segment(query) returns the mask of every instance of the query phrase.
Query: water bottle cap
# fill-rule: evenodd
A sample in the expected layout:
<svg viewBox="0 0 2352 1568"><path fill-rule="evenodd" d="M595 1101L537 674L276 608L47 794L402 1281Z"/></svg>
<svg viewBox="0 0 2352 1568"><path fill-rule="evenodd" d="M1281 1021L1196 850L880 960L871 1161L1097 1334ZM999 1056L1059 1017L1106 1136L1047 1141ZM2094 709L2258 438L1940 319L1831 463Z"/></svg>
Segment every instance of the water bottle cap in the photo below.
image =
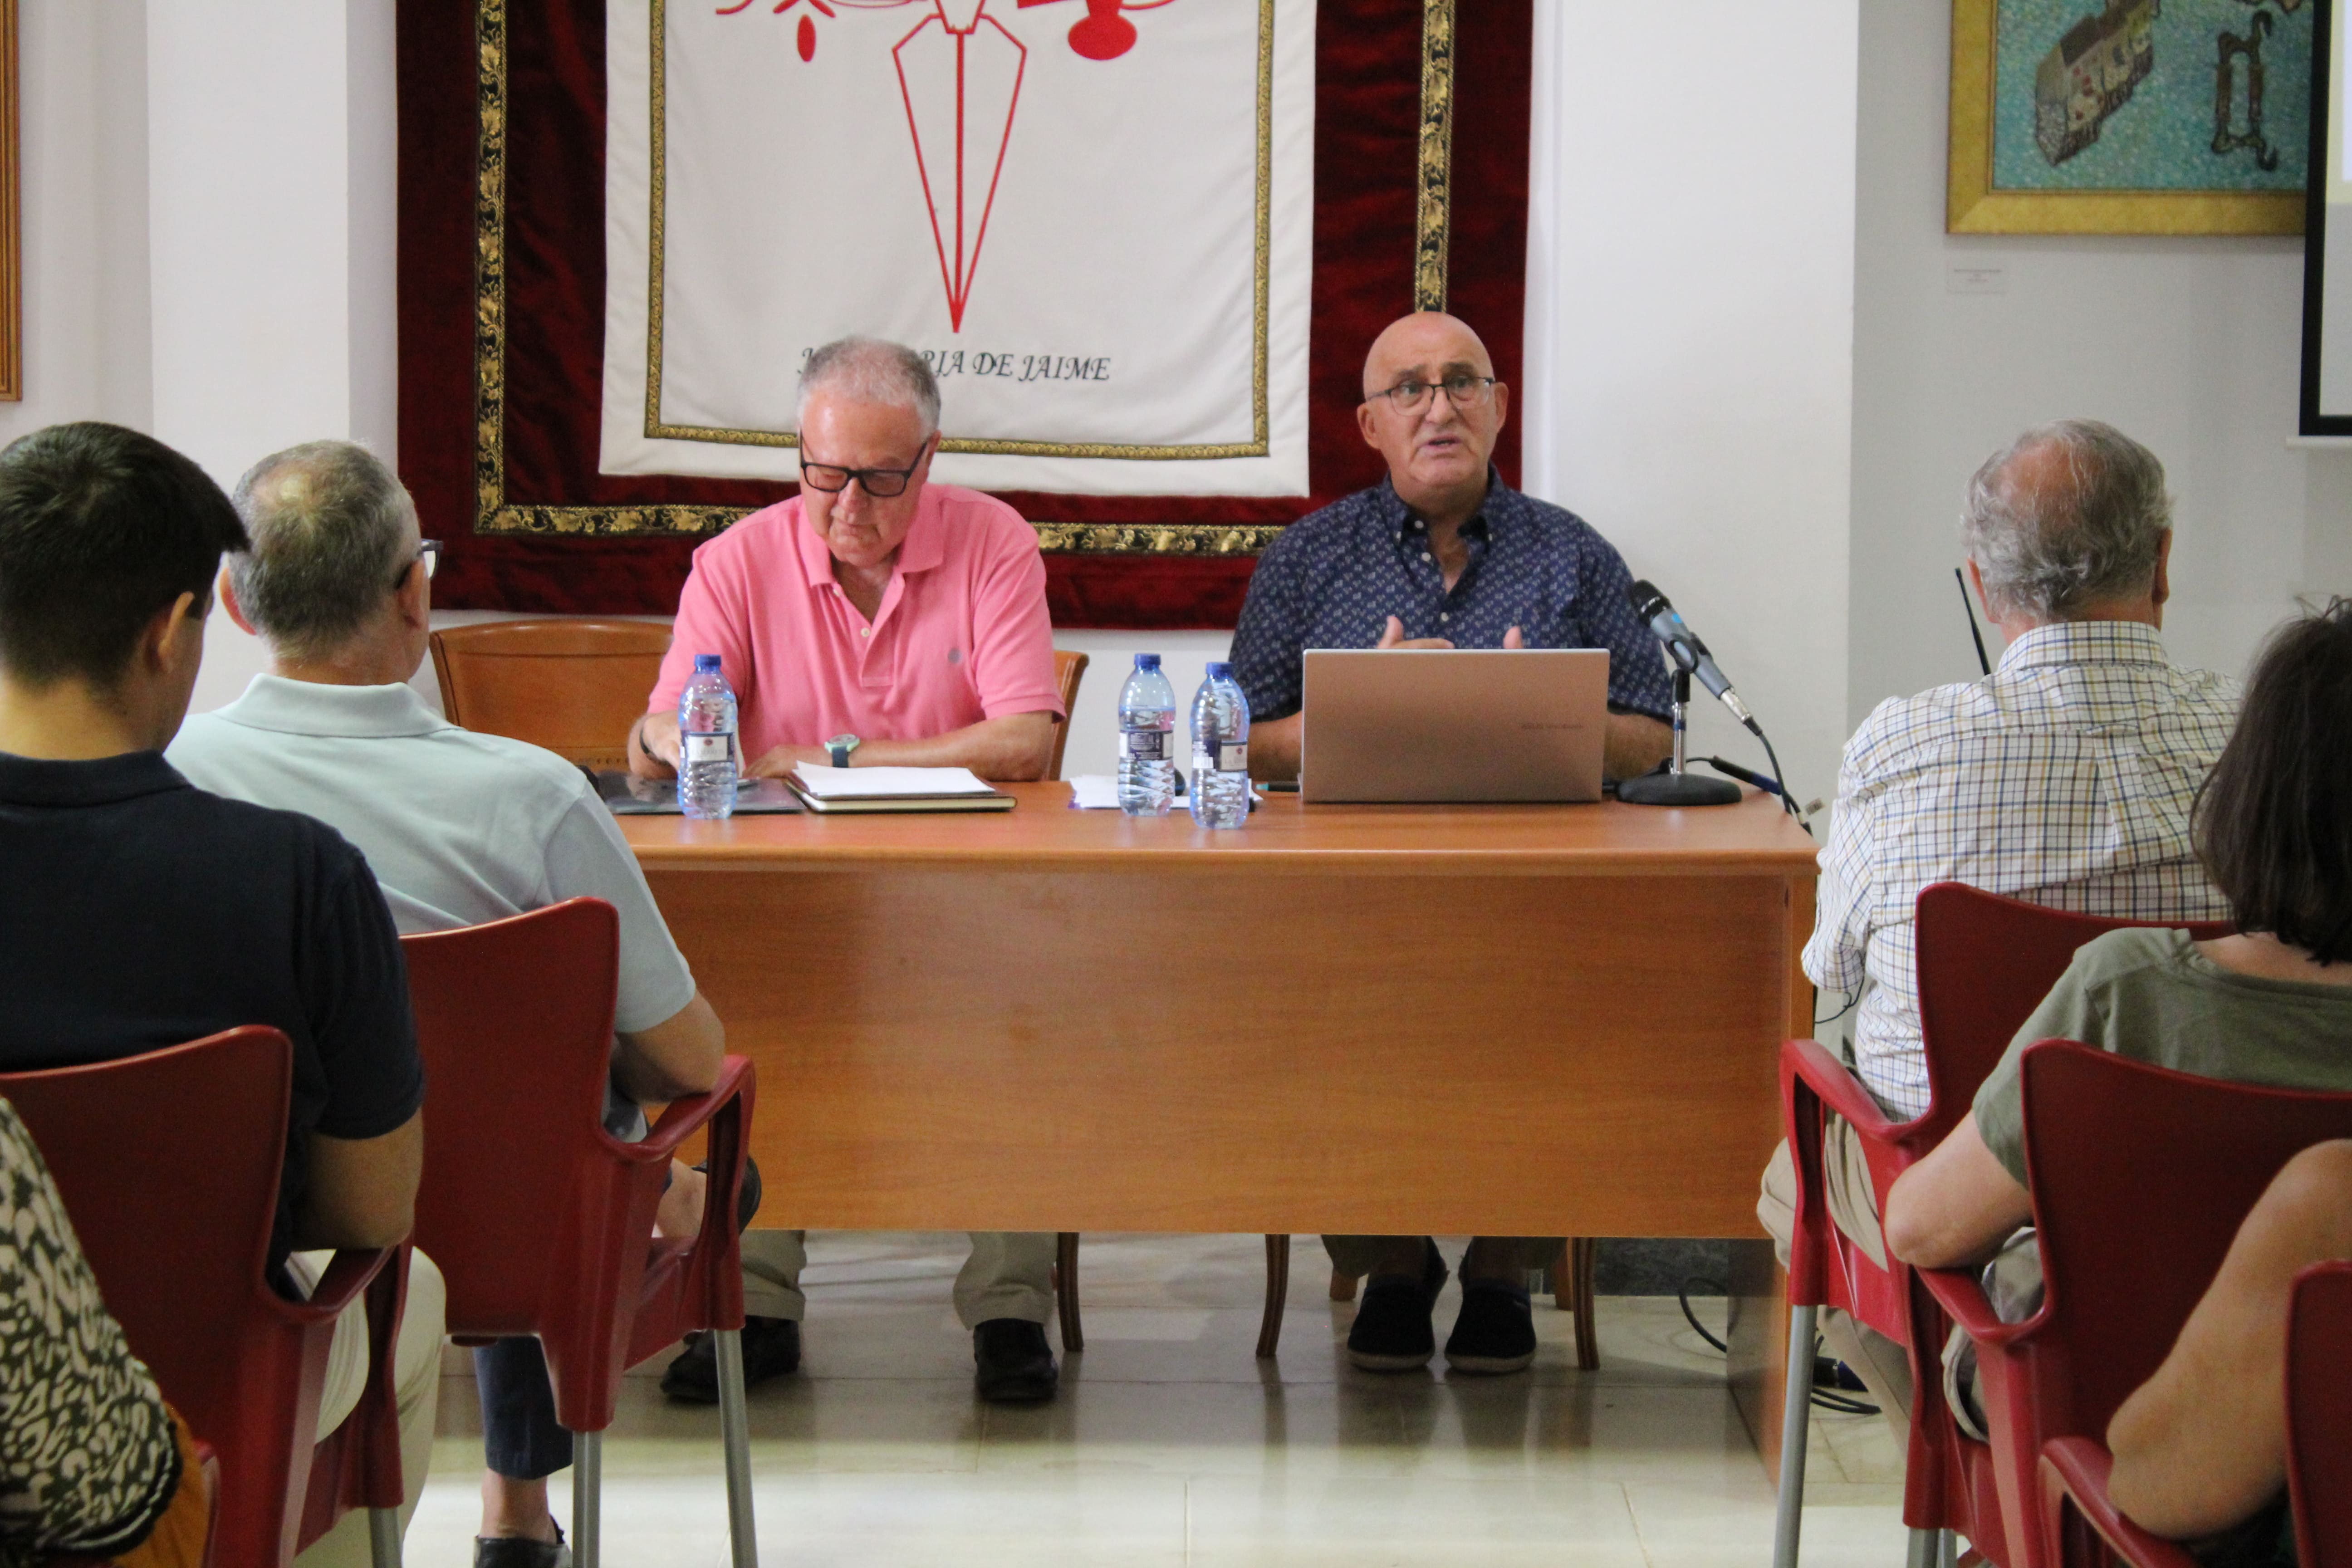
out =
<svg viewBox="0 0 2352 1568"><path fill-rule="evenodd" d="M719 671L721 667L721 656L717 654L698 654L695 658L695 669L698 673L705 671Z"/></svg>
<svg viewBox="0 0 2352 1568"><path fill-rule="evenodd" d="M1135 657L1135 668L1139 670L1156 671L1160 668L1161 656L1155 653L1138 653Z"/></svg>
<svg viewBox="0 0 2352 1568"><path fill-rule="evenodd" d="M1213 661L1207 664L1205 674L1208 679L1230 679L1232 676L1232 666L1229 662L1220 661Z"/></svg>

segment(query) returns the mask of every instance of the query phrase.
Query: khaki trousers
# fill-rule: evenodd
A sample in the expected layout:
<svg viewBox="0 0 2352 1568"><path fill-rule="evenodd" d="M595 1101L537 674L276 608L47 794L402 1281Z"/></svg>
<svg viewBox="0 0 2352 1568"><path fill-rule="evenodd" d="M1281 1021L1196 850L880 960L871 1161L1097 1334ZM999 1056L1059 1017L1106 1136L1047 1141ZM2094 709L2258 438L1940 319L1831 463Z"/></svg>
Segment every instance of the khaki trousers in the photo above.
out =
<svg viewBox="0 0 2352 1568"><path fill-rule="evenodd" d="M971 1250L952 1289L955 1310L965 1329L996 1319L1016 1319L1044 1324L1053 1316L1055 1307L1051 1273L1057 1254L1055 1234L969 1232ZM805 1312L805 1299L798 1281L807 1261L803 1230L752 1230L741 1237L745 1312L751 1316L802 1321Z"/></svg>
<svg viewBox="0 0 2352 1568"><path fill-rule="evenodd" d="M446 1284L436 1266L420 1250L413 1253L408 1289L394 1350L394 1374L401 1443L404 1500L399 1511L399 1527L404 1535L429 1468L436 1423L446 1304ZM352 1302L337 1319L320 1401L317 1431L321 1441L347 1419L358 1404L368 1375L368 1340L363 1299ZM372 1562L368 1513L362 1509L347 1512L330 1531L295 1558L295 1568L364 1568ZM296 1254L289 1269L307 1291L320 1277L331 1252Z"/></svg>
<svg viewBox="0 0 2352 1568"><path fill-rule="evenodd" d="M1907 1449L1914 1387L1905 1347L1839 1310L1826 1309L1820 1316L1820 1329L1832 1353L1861 1377L1894 1432L1898 1450ZM1824 1129L1822 1163L1832 1223L1878 1267L1885 1267L1886 1252L1874 1193L1861 1141L1843 1119L1832 1115ZM1762 1178L1758 1216L1774 1240L1777 1256L1785 1268L1794 1226L1795 1180L1790 1149L1785 1141L1777 1147Z"/></svg>
<svg viewBox="0 0 2352 1568"><path fill-rule="evenodd" d="M1394 1245L1397 1237L1326 1235L1321 1238L1336 1271L1360 1279L1370 1275L1383 1253ZM1565 1246L1563 1238L1476 1238L1518 1247L1528 1268L1548 1267Z"/></svg>

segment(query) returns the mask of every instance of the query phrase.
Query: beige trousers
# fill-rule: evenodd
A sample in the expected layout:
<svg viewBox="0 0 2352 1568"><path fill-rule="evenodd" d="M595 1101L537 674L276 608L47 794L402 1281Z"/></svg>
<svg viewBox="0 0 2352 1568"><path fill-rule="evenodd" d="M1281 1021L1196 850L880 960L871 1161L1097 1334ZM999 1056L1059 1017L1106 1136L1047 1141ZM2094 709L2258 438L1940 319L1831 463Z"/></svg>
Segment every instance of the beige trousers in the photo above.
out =
<svg viewBox="0 0 2352 1568"><path fill-rule="evenodd" d="M971 1250L955 1282L952 1300L960 1320L968 1330L986 1321L1011 1318L1044 1324L1054 1315L1052 1272L1057 1249L1055 1233L995 1233L970 1232ZM746 1315L802 1321L805 1312L805 1299L798 1281L806 1262L803 1231L770 1229L746 1232L740 1240Z"/></svg>
<svg viewBox="0 0 2352 1568"><path fill-rule="evenodd" d="M446 1289L437 1267L420 1250L413 1252L408 1289L394 1350L394 1370L404 1494L399 1522L404 1535L429 1468L436 1415ZM321 1441L346 1420L359 1403L368 1374L368 1340L363 1299L352 1302L337 1319L320 1401L317 1431ZM296 1568L362 1568L372 1562L367 1511L355 1509L295 1559ZM289 1268L303 1289L313 1287L332 1255L327 1251L295 1255Z"/></svg>
<svg viewBox="0 0 2352 1568"><path fill-rule="evenodd" d="M1894 1432L1899 1451L1908 1447L1913 1385L1905 1347L1839 1310L1826 1310L1820 1316L1820 1329L1832 1353L1860 1375ZM1832 1115L1825 1128L1822 1161L1832 1223L1878 1267L1885 1267L1886 1254L1874 1192L1861 1141L1843 1119ZM1794 1226L1795 1180L1790 1149L1785 1141L1777 1147L1762 1178L1758 1217L1773 1238L1778 1258L1785 1267Z"/></svg>

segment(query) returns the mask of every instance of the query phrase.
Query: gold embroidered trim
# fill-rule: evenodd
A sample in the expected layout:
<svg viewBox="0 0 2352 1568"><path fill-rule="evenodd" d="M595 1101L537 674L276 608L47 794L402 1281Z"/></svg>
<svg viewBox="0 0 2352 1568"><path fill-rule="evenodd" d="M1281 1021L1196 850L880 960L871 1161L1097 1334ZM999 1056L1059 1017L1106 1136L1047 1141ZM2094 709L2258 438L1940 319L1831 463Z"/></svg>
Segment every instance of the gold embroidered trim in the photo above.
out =
<svg viewBox="0 0 2352 1568"><path fill-rule="evenodd" d="M1423 310L1444 310L1448 302L1449 198L1454 53L1454 0L1425 0L1423 12L1421 111L1418 171L1415 258L1415 309Z"/></svg>

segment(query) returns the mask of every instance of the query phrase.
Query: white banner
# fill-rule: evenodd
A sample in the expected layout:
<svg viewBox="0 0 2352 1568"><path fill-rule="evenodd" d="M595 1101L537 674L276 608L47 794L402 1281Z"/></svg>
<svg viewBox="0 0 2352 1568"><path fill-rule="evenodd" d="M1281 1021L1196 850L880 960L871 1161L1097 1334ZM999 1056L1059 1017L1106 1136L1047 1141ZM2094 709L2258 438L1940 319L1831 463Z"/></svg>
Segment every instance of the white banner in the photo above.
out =
<svg viewBox="0 0 2352 1568"><path fill-rule="evenodd" d="M793 402L799 368L816 345L856 331L920 349L941 378L944 445L935 477L975 488L1101 494L1304 495L1312 222L1315 0L845 0L773 6L767 0L613 0L608 8L607 290L601 466L606 473L796 479Z"/></svg>

